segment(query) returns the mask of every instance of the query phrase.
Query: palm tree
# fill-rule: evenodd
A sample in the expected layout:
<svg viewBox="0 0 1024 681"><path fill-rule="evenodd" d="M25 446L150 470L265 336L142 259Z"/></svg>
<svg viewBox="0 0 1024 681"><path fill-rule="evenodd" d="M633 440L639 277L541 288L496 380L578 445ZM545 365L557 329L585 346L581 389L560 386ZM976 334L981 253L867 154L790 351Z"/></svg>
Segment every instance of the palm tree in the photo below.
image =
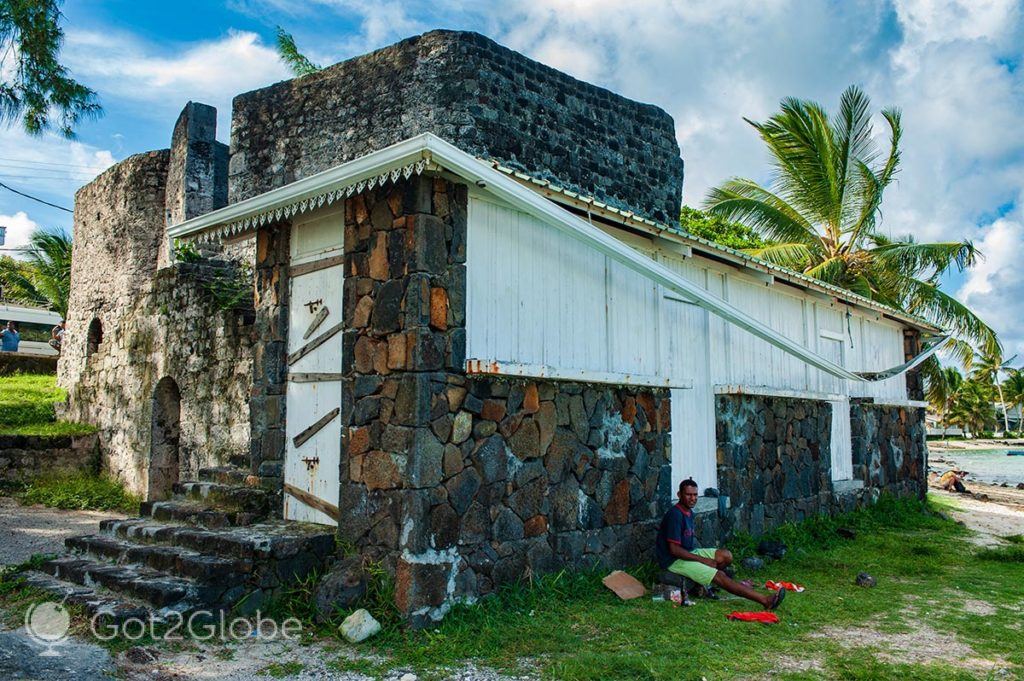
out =
<svg viewBox="0 0 1024 681"><path fill-rule="evenodd" d="M927 373L927 381L926 396L934 411L939 414L939 418L943 428L943 435L945 435L948 426L947 417L950 410L964 381L963 376L956 367L939 367L936 371Z"/></svg>
<svg viewBox="0 0 1024 681"><path fill-rule="evenodd" d="M289 68L296 77L300 77L321 71L322 67L314 63L299 51L292 35L279 26L276 27L276 39L278 56Z"/></svg>
<svg viewBox="0 0 1024 681"><path fill-rule="evenodd" d="M986 426L996 420L992 404L991 386L974 380L968 380L963 382L957 393L949 414L950 421L973 434L979 433L986 430Z"/></svg>
<svg viewBox="0 0 1024 681"><path fill-rule="evenodd" d="M898 109L886 109L881 113L889 128L889 150L881 164L874 141L869 97L855 85L843 92L838 114L832 119L818 103L789 98L782 101L781 111L762 123L745 120L756 129L772 156L774 176L769 188L748 179L734 178L709 191L704 207L708 212L753 228L769 242L765 246L746 250L750 254L920 316L987 351L998 346L994 331L959 301L940 290L939 281L945 271L970 267L980 255L970 241L920 244L911 237L892 238L877 230L883 191L892 181L900 163L901 115ZM967 366L972 349L965 343L954 346L959 358Z"/></svg>
<svg viewBox="0 0 1024 681"><path fill-rule="evenodd" d="M1013 357L1003 362L1001 350L997 347L994 351L976 353L972 362L972 377L977 380L996 387L1003 413L1005 431L1009 431L1008 415L1006 411L1006 404L1000 379L999 372L1010 370L1012 362L1017 358Z"/></svg>
<svg viewBox="0 0 1024 681"><path fill-rule="evenodd" d="M36 230L30 238L30 244L21 250L26 256L24 260L5 258L0 261L0 284L3 288L5 297L13 301L31 305L44 305L52 308L64 318L67 314L70 288L72 245L69 235L62 230L52 231Z"/></svg>
<svg viewBox="0 0 1024 681"><path fill-rule="evenodd" d="M1007 377L1003 384L1007 409L1016 407L1018 410L1018 431L1022 430L1022 425L1021 421L1024 416L1024 369L1016 368L1007 369Z"/></svg>

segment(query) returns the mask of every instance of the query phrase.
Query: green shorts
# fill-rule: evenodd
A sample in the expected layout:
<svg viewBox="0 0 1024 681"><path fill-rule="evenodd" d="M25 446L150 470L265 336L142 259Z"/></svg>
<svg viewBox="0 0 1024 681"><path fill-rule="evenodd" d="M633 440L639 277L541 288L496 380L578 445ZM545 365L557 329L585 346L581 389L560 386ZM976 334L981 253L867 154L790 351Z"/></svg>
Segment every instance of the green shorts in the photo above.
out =
<svg viewBox="0 0 1024 681"><path fill-rule="evenodd" d="M709 586L712 582L718 570L715 568L696 561L685 560L677 559L667 568L671 572L686 577L703 586ZM716 548L697 548L690 552L705 558L715 559Z"/></svg>

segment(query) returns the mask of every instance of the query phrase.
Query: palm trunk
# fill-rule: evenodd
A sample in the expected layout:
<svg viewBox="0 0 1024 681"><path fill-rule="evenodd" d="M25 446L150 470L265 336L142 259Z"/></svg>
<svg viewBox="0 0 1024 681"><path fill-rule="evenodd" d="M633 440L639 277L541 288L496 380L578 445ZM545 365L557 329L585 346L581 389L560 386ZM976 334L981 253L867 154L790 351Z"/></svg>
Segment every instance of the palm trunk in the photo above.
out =
<svg viewBox="0 0 1024 681"><path fill-rule="evenodd" d="M996 378L996 385L998 393L999 393L1000 401L1003 410L1004 422L1004 438L1009 430L1008 420L1008 416L1002 390L997 375Z"/></svg>

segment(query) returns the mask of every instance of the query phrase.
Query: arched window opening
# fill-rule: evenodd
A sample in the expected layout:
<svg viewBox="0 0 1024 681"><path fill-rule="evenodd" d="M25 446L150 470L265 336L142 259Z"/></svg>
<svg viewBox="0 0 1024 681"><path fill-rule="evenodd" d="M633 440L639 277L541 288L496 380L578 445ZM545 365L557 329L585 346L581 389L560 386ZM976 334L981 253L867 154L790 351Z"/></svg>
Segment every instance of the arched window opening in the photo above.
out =
<svg viewBox="0 0 1024 681"><path fill-rule="evenodd" d="M87 336L86 357L91 357L98 349L103 337L102 323L98 317L92 319L89 326Z"/></svg>

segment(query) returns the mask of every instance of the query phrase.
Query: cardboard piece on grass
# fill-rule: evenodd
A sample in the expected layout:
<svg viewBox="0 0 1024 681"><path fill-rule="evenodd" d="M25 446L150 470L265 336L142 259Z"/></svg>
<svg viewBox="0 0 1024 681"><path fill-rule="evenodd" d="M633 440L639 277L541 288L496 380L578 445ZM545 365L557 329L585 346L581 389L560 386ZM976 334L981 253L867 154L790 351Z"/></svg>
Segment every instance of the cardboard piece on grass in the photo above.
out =
<svg viewBox="0 0 1024 681"><path fill-rule="evenodd" d="M647 592L642 583L627 573L616 569L602 580L603 584L623 600L628 600L644 596Z"/></svg>

